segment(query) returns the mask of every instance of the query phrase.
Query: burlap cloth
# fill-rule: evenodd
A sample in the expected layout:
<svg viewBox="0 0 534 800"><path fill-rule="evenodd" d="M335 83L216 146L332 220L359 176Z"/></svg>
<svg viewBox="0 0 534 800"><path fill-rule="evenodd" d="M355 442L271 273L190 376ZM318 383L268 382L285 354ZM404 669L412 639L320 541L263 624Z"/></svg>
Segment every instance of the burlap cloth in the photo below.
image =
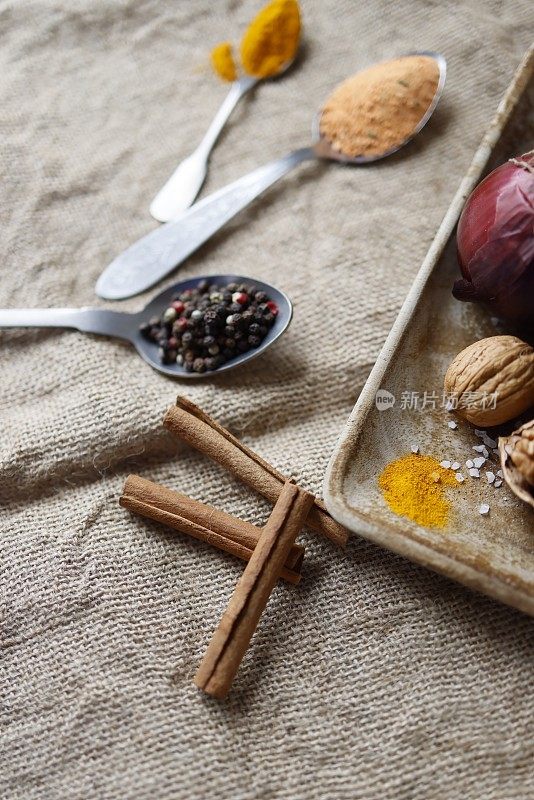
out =
<svg viewBox="0 0 534 800"><path fill-rule="evenodd" d="M236 112L213 157L207 191L308 140L311 115L338 80L372 61L416 48L438 49L448 57L449 76L443 103L427 131L400 156L366 169L308 164L283 181L182 267L177 277L232 271L272 281L294 298L296 315L288 334L268 354L237 373L183 386L157 375L124 344L57 330L0 332L1 386L2 647L0 796L12 800L278 798L508 799L533 797L532 630L530 619L354 537L344 554L310 533L302 586L277 587L227 702L207 700L192 684L193 675L243 566L239 562L125 512L116 503L125 477L131 470L260 523L269 507L213 465L170 439L160 426L164 409L183 391L284 471L318 493L332 448L481 135L529 40L534 16L530 1L303 2L306 40L302 62L283 80L262 85ZM149 201L177 163L198 141L226 92L207 67L208 47L242 30L258 3L39 0L0 4L2 161L1 306L89 305L100 270L125 246L155 226L148 214ZM137 298L115 307L134 310L147 298Z"/></svg>

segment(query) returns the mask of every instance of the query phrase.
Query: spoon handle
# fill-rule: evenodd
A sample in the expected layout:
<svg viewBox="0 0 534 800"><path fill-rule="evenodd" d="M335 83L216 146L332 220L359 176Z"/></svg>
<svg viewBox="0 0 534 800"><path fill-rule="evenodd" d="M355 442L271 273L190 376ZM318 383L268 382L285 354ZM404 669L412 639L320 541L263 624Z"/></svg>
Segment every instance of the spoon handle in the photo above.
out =
<svg viewBox="0 0 534 800"><path fill-rule="evenodd" d="M225 99L214 118L201 142L191 155L182 161L168 180L154 198L150 206L150 213L158 221L165 222L177 216L191 205L196 197L204 181L207 171L207 166L210 153L231 113L241 98L258 82L256 78L244 77L233 83Z"/></svg>
<svg viewBox="0 0 534 800"><path fill-rule="evenodd" d="M140 239L117 257L103 272L96 285L96 294L106 299L123 299L144 291L159 281L181 263L238 213L268 188L301 162L315 157L315 150L309 147L296 150L282 158L262 166L200 201L182 214L178 219L169 222Z"/></svg>
<svg viewBox="0 0 534 800"><path fill-rule="evenodd" d="M29 309L0 309L0 328L23 327L45 327L72 328L84 332L104 335L108 335L130 340L133 335L136 315L95 308L31 308Z"/></svg>

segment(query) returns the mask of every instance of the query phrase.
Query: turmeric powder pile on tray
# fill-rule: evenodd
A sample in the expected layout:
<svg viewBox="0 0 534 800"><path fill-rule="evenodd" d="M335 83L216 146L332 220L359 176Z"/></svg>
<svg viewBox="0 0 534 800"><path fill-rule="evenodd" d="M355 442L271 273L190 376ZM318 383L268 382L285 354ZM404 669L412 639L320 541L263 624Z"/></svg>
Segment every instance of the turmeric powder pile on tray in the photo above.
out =
<svg viewBox="0 0 534 800"><path fill-rule="evenodd" d="M260 79L274 76L287 64L293 60L299 45L301 27L299 6L297 0L271 0L257 15L247 28L241 42L240 53L242 68L249 75ZM234 59L231 43L223 42L212 49L211 62L217 75L225 81L235 81L239 72Z"/></svg>
<svg viewBox="0 0 534 800"><path fill-rule="evenodd" d="M441 528L447 524L450 508L450 504L445 494L445 488L458 486L454 473L446 469L433 457L411 453L389 463L382 472L379 478L379 486L390 509L400 516L404 516L425 527Z"/></svg>
<svg viewBox="0 0 534 800"><path fill-rule="evenodd" d="M329 97L323 109L320 122L321 133L332 145L334 149L350 157L381 155L398 147L413 134L430 106L436 93L440 75L438 62L431 56L413 55L383 62L362 71L341 83Z"/></svg>

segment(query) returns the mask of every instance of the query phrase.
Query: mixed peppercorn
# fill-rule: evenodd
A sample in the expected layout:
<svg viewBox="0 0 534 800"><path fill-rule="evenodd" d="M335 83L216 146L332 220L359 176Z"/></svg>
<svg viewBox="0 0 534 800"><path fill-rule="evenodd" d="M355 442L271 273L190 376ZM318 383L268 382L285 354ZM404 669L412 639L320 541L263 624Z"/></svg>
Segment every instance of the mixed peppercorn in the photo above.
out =
<svg viewBox="0 0 534 800"><path fill-rule="evenodd" d="M159 345L159 356L163 364L177 363L189 372L203 373L217 369L236 356L258 347L264 339L275 320L279 308L266 293L251 285L232 283L222 286L203 280L194 288L185 290L174 295L170 304L159 317L154 317L139 327L144 338Z"/></svg>

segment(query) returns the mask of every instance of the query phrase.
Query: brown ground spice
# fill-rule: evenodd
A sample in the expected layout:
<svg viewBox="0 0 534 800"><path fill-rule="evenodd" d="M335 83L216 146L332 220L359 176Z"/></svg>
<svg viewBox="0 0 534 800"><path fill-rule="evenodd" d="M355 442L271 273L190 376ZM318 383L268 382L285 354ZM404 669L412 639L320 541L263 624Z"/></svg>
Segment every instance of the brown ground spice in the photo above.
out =
<svg viewBox="0 0 534 800"><path fill-rule="evenodd" d="M368 156L379 155L399 145L411 135L430 105L435 94L439 79L439 68L435 59L429 56L407 56L378 64L356 74L339 85L329 97L323 109L320 124L321 134L325 136L336 150L348 156Z"/></svg>

